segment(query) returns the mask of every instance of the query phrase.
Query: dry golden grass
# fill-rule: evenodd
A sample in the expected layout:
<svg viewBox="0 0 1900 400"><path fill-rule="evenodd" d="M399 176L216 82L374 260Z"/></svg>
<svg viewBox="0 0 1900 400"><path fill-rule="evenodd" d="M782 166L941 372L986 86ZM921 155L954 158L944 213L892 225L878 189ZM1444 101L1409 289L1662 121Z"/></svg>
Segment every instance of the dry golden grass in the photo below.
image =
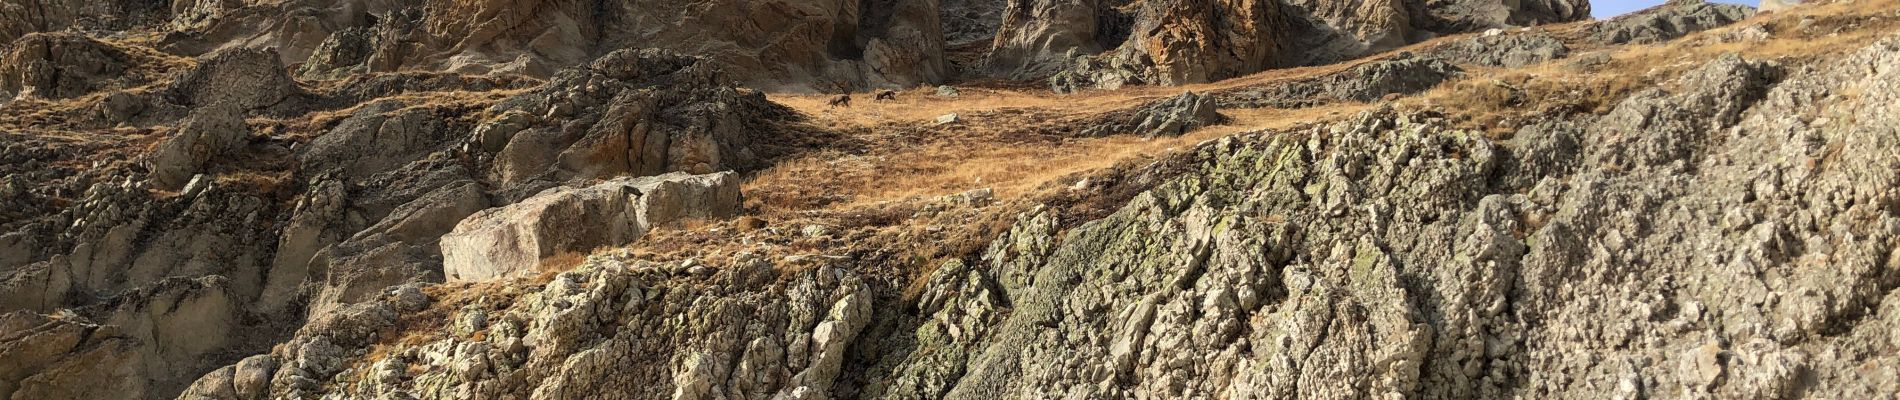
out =
<svg viewBox="0 0 1900 400"><path fill-rule="evenodd" d="M817 210L842 210L904 199L945 195L980 188L993 188L1002 199L1017 197L1056 178L1110 166L1120 161L1152 156L1208 139L1236 133L1331 119L1364 109L1364 104L1338 104L1303 110L1225 109L1229 123L1201 129L1182 137L1149 139L1137 137L1069 138L1037 133L1034 126L1124 108L1187 91L1211 91L1257 85L1268 85L1334 73L1402 51L1418 51L1471 35L1453 35L1340 64L1276 70L1214 83L1176 87L1134 87L1121 90L1064 95L1036 89L961 88L962 97L938 97L927 87L900 92L897 101L876 102L867 94L856 94L854 108L826 107L827 95L773 95L772 99L812 116L812 124L858 136L868 149L824 151L790 159L757 174L746 187L751 206L768 215ZM1573 57L1519 69L1467 68L1467 76L1397 102L1400 107L1441 110L1455 122L1502 139L1524 124L1564 113L1604 113L1635 91L1659 85L1717 55L1732 52L1752 58L1793 62L1851 50L1893 33L1897 0L1864 0L1813 4L1779 13L1766 13L1739 23L1659 44L1605 47L1573 42ZM1773 33L1767 42L1720 41L1724 34L1757 25ZM1589 21L1534 28L1573 38L1591 26ZM1608 63L1587 69L1574 66L1578 57L1601 51L1609 55ZM954 112L964 119L958 126L935 126L936 117ZM1802 18L1814 18L1805 29L1796 30Z"/></svg>
<svg viewBox="0 0 1900 400"><path fill-rule="evenodd" d="M589 254L573 251L563 251L554 255L541 259L537 272L545 274L550 273L555 274L572 270L585 262Z"/></svg>
<svg viewBox="0 0 1900 400"><path fill-rule="evenodd" d="M1518 69L1473 69L1466 77L1401 101L1401 105L1445 111L1455 122L1498 138L1507 137L1519 127L1542 118L1574 112L1602 114L1636 91L1653 87L1668 88L1671 80L1721 54L1734 53L1751 59L1772 60L1796 66L1860 48L1900 30L1900 0L1862 0L1850 3L1844 2L1818 3L1777 13L1765 13L1731 25L1696 33L1665 43L1608 47L1584 45L1573 50L1573 57ZM1766 41L1724 40L1739 30L1761 28L1770 34ZM1575 65L1579 57L1596 52L1609 57L1603 65L1585 68ZM1574 24L1556 30L1574 37L1588 24ZM1798 28L1807 17L1813 19L1805 29Z"/></svg>
<svg viewBox="0 0 1900 400"><path fill-rule="evenodd" d="M1239 132L1280 127L1346 114L1365 107L1361 104L1340 104L1300 110L1262 109L1223 110L1229 123L1203 128L1179 137L1146 138L1129 135L1102 137L1065 137L1041 132L1035 128L1128 107L1191 90L1214 90L1222 86L1202 85L1183 88L1138 87L1124 90L1061 95L1048 92L999 89L962 89L963 96L943 98L920 89L901 93L897 101L859 103L848 109L826 106L827 95L777 95L772 99L812 116L812 123L838 131L855 132L871 147L863 152L823 151L789 159L757 174L746 186L749 205L767 215L829 209L848 209L901 199L940 196L987 187L1005 199L1019 196L1058 177L1107 167L1124 160L1156 156L1172 149ZM943 127L934 122L939 115L958 113L962 122ZM1299 74L1322 73L1325 69L1311 69Z"/></svg>

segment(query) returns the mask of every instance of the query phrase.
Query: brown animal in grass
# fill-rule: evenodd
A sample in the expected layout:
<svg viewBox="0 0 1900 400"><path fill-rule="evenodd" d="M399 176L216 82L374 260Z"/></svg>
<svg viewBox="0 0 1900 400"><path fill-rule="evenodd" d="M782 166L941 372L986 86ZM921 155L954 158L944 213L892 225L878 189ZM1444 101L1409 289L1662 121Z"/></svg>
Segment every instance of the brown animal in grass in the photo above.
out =
<svg viewBox="0 0 1900 400"><path fill-rule="evenodd" d="M877 101L896 101L897 92L890 90L885 90L876 94L875 99Z"/></svg>
<svg viewBox="0 0 1900 400"><path fill-rule="evenodd" d="M847 95L841 95L834 97L827 102L829 106L834 108L841 107L850 107L852 99L850 95L846 94Z"/></svg>

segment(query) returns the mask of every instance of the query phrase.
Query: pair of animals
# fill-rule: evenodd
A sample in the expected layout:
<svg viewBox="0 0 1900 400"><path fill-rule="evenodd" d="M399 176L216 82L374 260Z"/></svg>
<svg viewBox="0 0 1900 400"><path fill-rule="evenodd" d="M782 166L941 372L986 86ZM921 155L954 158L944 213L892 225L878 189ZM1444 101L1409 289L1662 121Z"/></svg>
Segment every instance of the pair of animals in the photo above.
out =
<svg viewBox="0 0 1900 400"><path fill-rule="evenodd" d="M827 103L831 108L844 107L850 107L852 99L850 94L846 93L832 98ZM896 100L896 92L891 90L884 90L875 95L875 101L892 101Z"/></svg>

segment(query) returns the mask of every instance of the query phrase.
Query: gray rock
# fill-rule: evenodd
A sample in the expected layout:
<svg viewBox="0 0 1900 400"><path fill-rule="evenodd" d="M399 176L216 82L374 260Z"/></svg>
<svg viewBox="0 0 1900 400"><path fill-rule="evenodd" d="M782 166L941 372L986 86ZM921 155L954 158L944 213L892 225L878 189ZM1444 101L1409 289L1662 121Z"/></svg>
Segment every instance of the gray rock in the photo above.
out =
<svg viewBox="0 0 1900 400"><path fill-rule="evenodd" d="M1760 2L1758 7L1758 11L1765 12L1773 12L1787 10L1801 5L1804 2L1800 0L1765 0Z"/></svg>
<svg viewBox="0 0 1900 400"><path fill-rule="evenodd" d="M585 188L563 188L551 190L513 205L480 212L467 218L441 239L445 274L450 281L483 281L538 272L544 258L570 252L586 252L599 247L622 245L642 236L651 229L683 222L690 219L716 219L733 217L739 210L740 199L737 178L730 173L693 176L676 173L653 177L620 179Z"/></svg>
<svg viewBox="0 0 1900 400"><path fill-rule="evenodd" d="M216 159L242 150L249 135L241 109L231 104L219 103L199 108L192 113L173 136L161 144L148 158L147 163L151 171L150 178L155 188L177 190L194 181L193 177L205 171L206 166Z"/></svg>
<svg viewBox="0 0 1900 400"><path fill-rule="evenodd" d="M1695 32L1728 25L1752 16L1756 10L1742 5L1709 3L1703 0L1671 0L1663 5L1638 12L1595 23L1586 29L1590 40L1605 44L1652 43L1674 39Z"/></svg>
<svg viewBox="0 0 1900 400"><path fill-rule="evenodd" d="M80 34L66 33L44 33L27 35L12 43L9 51L0 56L0 90L25 96L49 99L64 99L82 96L102 90L138 83L127 79L130 71L143 66L136 65L123 51Z"/></svg>
<svg viewBox="0 0 1900 400"><path fill-rule="evenodd" d="M1223 117L1218 113L1215 97L1193 92L1188 92L1174 97L1155 101L1134 109L1123 111L1108 117L1082 133L1086 136L1105 136L1117 134L1132 134L1146 137L1167 136L1179 136L1201 127L1217 124L1223 121Z"/></svg>
<svg viewBox="0 0 1900 400"><path fill-rule="evenodd" d="M1517 68L1541 63L1566 57L1569 53L1569 49L1564 43L1548 33L1539 32L1516 34L1502 34L1500 30L1498 35L1487 35L1452 42L1429 49L1425 53L1454 63L1483 65L1492 67Z"/></svg>
<svg viewBox="0 0 1900 400"><path fill-rule="evenodd" d="M184 72L166 87L163 95L172 103L189 108L205 107L221 104L232 106L241 111L257 110L277 106L289 106L285 103L301 97L304 92L289 75L275 50L262 50L235 48L219 51L200 58L197 66Z"/></svg>
<svg viewBox="0 0 1900 400"><path fill-rule="evenodd" d="M940 3L940 20L943 26L944 41L950 46L987 43L994 39L1003 19L1003 10L1007 4L1007 0L945 0Z"/></svg>

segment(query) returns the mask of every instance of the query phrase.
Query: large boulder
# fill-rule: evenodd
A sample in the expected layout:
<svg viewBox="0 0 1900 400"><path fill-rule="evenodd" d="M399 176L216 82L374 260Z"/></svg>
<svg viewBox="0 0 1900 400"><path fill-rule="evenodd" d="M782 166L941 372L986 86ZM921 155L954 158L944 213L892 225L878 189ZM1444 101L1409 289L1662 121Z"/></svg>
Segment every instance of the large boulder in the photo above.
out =
<svg viewBox="0 0 1900 400"><path fill-rule="evenodd" d="M623 245L642 236L651 229L695 219L714 219L734 216L740 208L739 180L733 173L694 175L676 173L659 176L619 179L588 187L552 189L513 205L484 211L468 217L440 240L447 278L451 281L480 281L539 272L543 259L565 253L584 253L603 246Z"/></svg>
<svg viewBox="0 0 1900 400"><path fill-rule="evenodd" d="M1569 48L1559 39L1548 33L1536 32L1534 33L1485 35L1451 42L1428 49L1426 53L1455 63L1472 64L1495 67L1516 68L1540 63L1565 57L1569 54Z"/></svg>
<svg viewBox="0 0 1900 400"><path fill-rule="evenodd" d="M1531 26L1548 23L1587 20L1591 14L1590 2L1586 0L1406 0L1406 7L1413 12L1419 26L1438 32L1465 31L1512 26Z"/></svg>
<svg viewBox="0 0 1900 400"><path fill-rule="evenodd" d="M235 48L217 52L201 58L197 66L182 73L163 92L170 103L186 107L200 107L222 103L244 110L256 110L279 105L302 93L302 89L289 75L274 49L259 50L244 48Z"/></svg>
<svg viewBox="0 0 1900 400"><path fill-rule="evenodd" d="M205 16L188 21L182 16L173 22L180 33L167 38L169 44L182 53L207 52L233 43L281 49L283 63L315 65L303 75L315 77L330 71L368 70L373 71L430 70L477 74L523 74L545 78L567 67L580 66L619 48L660 47L707 56L751 87L791 90L836 90L838 86L908 86L937 83L947 78L942 53L943 37L937 0L856 1L782 0L758 1L724 0L703 1L643 0L605 4L559 0L503 1L338 2L319 0L299 0L242 5L240 9L226 9L231 2L206 0L194 3L227 3L223 6L194 6L191 14Z"/></svg>
<svg viewBox="0 0 1900 400"><path fill-rule="evenodd" d="M1239 87L1216 92L1215 96L1222 108L1298 108L1345 101L1372 102L1392 94L1412 94L1430 89L1443 82L1463 75L1464 70L1439 57L1418 55L1408 52L1401 52L1387 58L1358 65L1338 72L1302 79Z"/></svg>
<svg viewBox="0 0 1900 400"><path fill-rule="evenodd" d="M249 134L243 115L236 107L227 103L219 103L195 109L174 135L159 146L149 157L150 178L157 188L172 190L182 189L196 174L204 172L209 163L221 156L234 153L242 148Z"/></svg>
<svg viewBox="0 0 1900 400"><path fill-rule="evenodd" d="M83 319L36 314L24 311L0 314L0 397L12 399L29 398L100 398L111 396L134 398L143 396L149 388L140 380L133 341L120 335L119 328L99 325Z"/></svg>

